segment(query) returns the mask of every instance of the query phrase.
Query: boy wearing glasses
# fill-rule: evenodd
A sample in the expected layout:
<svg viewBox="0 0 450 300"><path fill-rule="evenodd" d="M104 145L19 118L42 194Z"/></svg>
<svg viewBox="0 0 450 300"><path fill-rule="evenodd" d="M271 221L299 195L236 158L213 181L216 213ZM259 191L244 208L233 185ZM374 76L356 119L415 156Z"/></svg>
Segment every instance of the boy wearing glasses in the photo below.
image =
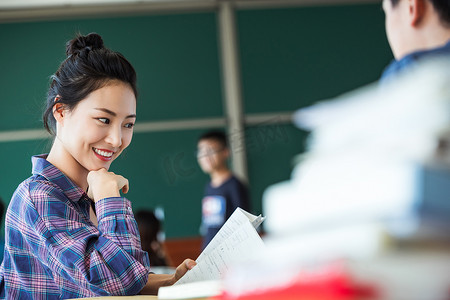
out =
<svg viewBox="0 0 450 300"><path fill-rule="evenodd" d="M204 196L202 202L202 218L201 233L203 237L202 249L203 250L238 206L248 212L250 208L248 191L246 186L237 178L232 173L227 164L230 153L225 133L221 131L210 131L203 134L199 139L197 145L197 159L200 166L203 171L210 175L211 181L205 185Z"/></svg>

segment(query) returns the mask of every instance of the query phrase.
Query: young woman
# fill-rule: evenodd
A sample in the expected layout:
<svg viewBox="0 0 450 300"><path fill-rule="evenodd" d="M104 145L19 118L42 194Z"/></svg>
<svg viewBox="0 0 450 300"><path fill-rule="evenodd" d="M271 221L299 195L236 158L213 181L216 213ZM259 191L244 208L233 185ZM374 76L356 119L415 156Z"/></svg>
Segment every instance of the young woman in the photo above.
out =
<svg viewBox="0 0 450 300"><path fill-rule="evenodd" d="M32 176L20 184L13 196L6 214L4 260L0 270L0 299L61 299L111 295L131 295L139 293L157 294L158 287L173 284L196 264L187 258L177 269L174 275L151 275L148 255L141 247L137 224L132 213L130 201L119 194L128 192L128 181L123 177L108 171L111 164L131 142L136 115L136 75L132 66L121 54L105 48L101 37L95 33L84 36L78 36L67 43L67 57L52 77L43 118L45 127L55 138L49 154L32 157L33 168Z"/></svg>

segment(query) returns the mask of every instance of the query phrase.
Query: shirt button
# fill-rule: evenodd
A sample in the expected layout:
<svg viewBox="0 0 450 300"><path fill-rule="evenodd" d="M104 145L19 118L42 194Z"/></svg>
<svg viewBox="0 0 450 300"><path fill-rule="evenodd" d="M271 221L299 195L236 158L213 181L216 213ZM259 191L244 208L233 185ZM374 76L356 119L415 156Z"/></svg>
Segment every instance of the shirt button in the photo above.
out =
<svg viewBox="0 0 450 300"><path fill-rule="evenodd" d="M132 209L131 207L127 207L128 211L130 211L131 213Z"/></svg>

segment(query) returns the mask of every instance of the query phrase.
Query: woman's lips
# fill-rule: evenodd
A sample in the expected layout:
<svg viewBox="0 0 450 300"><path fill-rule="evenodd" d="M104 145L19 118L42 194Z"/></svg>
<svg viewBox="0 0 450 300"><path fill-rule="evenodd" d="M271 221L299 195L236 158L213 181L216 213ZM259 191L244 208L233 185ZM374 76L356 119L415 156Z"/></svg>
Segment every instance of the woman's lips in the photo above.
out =
<svg viewBox="0 0 450 300"><path fill-rule="evenodd" d="M114 153L115 152L104 149L93 148L93 151L94 153L100 160L105 161L110 161L112 158Z"/></svg>

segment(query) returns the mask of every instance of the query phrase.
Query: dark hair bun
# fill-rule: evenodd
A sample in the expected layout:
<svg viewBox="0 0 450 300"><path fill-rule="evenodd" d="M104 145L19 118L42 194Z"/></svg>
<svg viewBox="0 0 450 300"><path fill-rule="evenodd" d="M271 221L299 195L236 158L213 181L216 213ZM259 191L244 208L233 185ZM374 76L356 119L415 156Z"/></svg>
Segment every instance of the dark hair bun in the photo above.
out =
<svg viewBox="0 0 450 300"><path fill-rule="evenodd" d="M101 36L95 33L91 33L85 36L78 35L73 39L66 43L66 54L67 56L79 54L96 49L100 49L104 48L103 40L102 40Z"/></svg>

